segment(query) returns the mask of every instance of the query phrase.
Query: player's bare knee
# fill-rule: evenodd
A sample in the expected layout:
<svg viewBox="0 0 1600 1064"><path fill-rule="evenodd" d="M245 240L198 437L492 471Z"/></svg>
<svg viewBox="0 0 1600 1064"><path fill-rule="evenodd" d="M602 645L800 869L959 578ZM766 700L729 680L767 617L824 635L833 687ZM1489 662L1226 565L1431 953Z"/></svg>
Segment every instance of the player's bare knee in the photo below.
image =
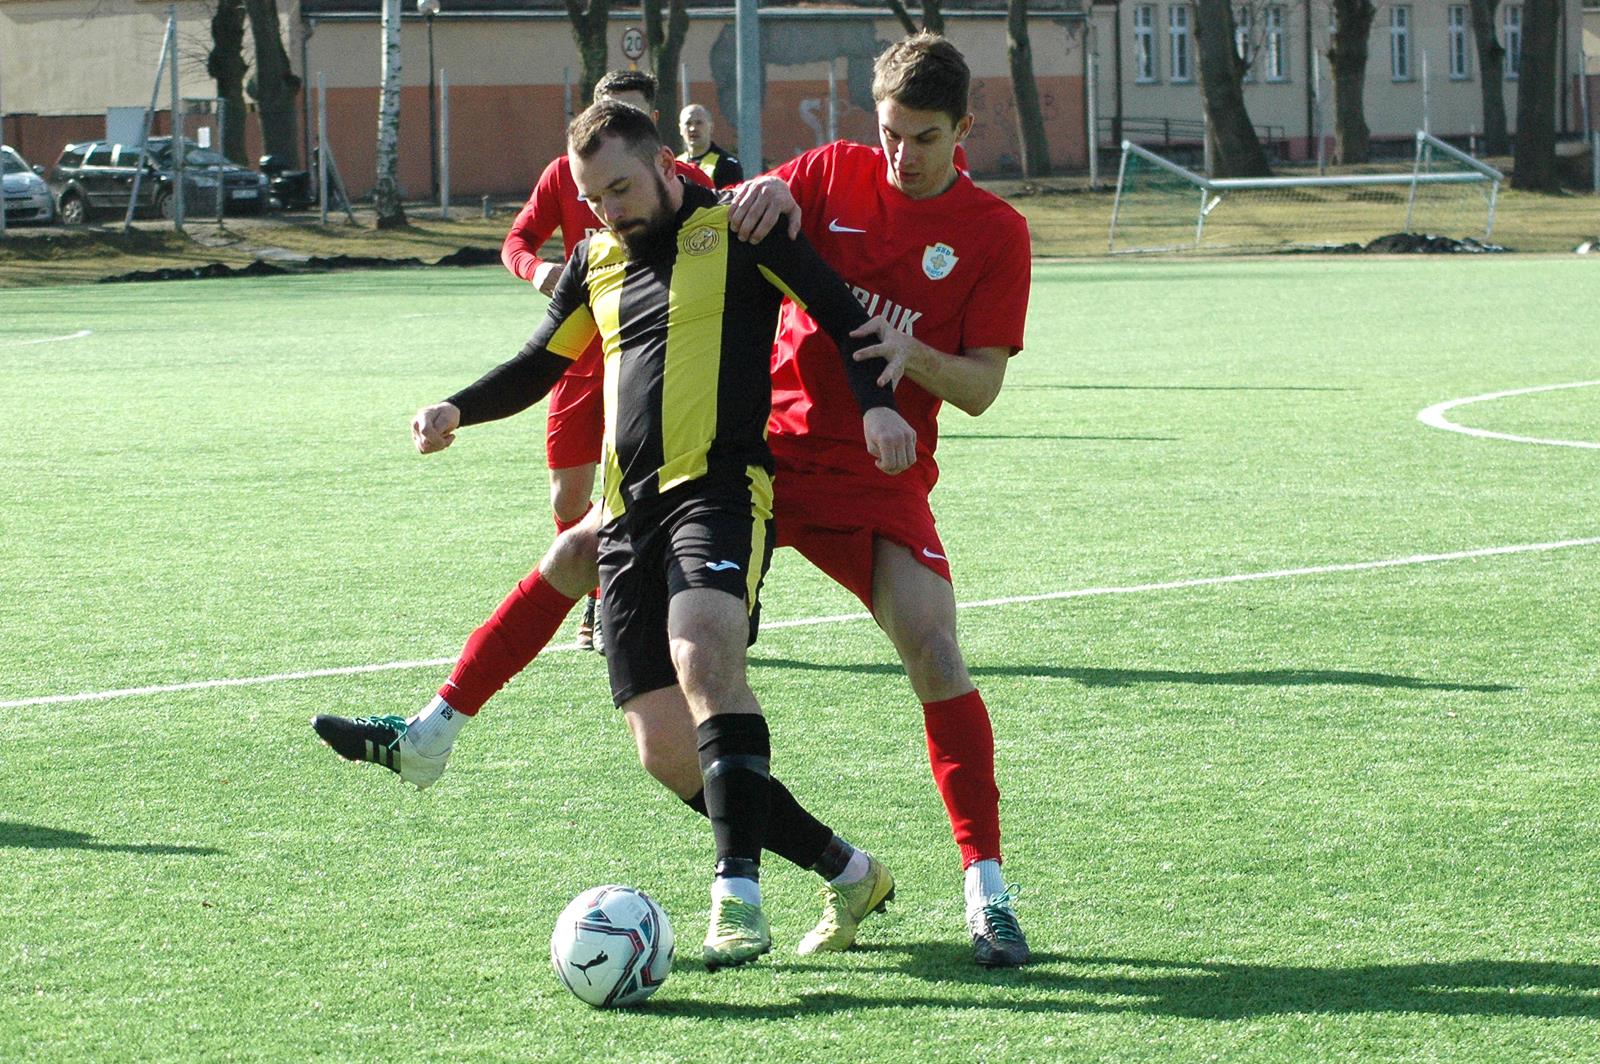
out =
<svg viewBox="0 0 1600 1064"><path fill-rule="evenodd" d="M967 683L969 678L963 657L953 631L934 630L926 633L924 638L900 646L903 661L911 678L921 686L944 688Z"/></svg>
<svg viewBox="0 0 1600 1064"><path fill-rule="evenodd" d="M563 532L556 537L540 566L545 578L563 591L575 596L583 594L595 586L598 580L598 538L594 529L584 523Z"/></svg>
<svg viewBox="0 0 1600 1064"><path fill-rule="evenodd" d="M680 638L672 641L672 657L675 670L686 695L692 702L707 706L723 706L738 698L747 690L742 647L735 654L716 641Z"/></svg>

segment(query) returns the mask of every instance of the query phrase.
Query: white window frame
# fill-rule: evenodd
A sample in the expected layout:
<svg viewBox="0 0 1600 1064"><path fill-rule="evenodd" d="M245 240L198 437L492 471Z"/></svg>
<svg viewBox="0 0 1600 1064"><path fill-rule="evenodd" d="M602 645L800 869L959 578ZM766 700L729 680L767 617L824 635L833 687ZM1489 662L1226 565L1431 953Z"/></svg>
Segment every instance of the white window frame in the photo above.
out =
<svg viewBox="0 0 1600 1064"><path fill-rule="evenodd" d="M1505 52L1504 69L1504 80L1517 80L1520 74L1520 52L1522 44L1522 21L1523 9L1521 4L1507 4L1502 9L1502 35Z"/></svg>
<svg viewBox="0 0 1600 1064"><path fill-rule="evenodd" d="M1255 61L1258 57L1253 54L1251 35L1253 31L1251 6L1247 3L1234 9L1235 30L1234 41L1236 55L1246 64L1242 80L1246 82L1256 81Z"/></svg>
<svg viewBox="0 0 1600 1064"><path fill-rule="evenodd" d="M1468 80L1471 76L1470 53L1468 41L1468 9L1466 5L1450 5L1447 9L1447 21L1449 68L1449 77L1453 80Z"/></svg>
<svg viewBox="0 0 1600 1064"><path fill-rule="evenodd" d="M1192 32L1192 8L1186 4L1174 4L1169 7L1168 29L1169 43L1169 65L1170 81L1174 83L1189 83L1194 80Z"/></svg>
<svg viewBox="0 0 1600 1064"><path fill-rule="evenodd" d="M1269 82L1284 82L1289 80L1287 24L1286 10L1283 5L1269 5L1264 11L1263 50L1266 62L1263 78Z"/></svg>
<svg viewBox="0 0 1600 1064"><path fill-rule="evenodd" d="M1156 43L1156 4L1140 4L1133 7L1133 28L1135 48L1135 64L1136 84L1151 84L1160 82L1159 53Z"/></svg>
<svg viewBox="0 0 1600 1064"><path fill-rule="evenodd" d="M1408 82L1413 80L1411 72L1411 45L1410 34L1412 10L1410 4L1395 4L1390 9L1390 40L1391 80L1395 82Z"/></svg>

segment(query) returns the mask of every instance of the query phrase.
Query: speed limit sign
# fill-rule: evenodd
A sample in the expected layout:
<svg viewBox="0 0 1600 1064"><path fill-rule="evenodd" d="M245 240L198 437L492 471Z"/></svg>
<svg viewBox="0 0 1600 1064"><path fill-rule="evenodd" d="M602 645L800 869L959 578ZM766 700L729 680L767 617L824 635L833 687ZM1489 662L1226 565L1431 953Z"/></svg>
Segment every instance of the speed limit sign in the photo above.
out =
<svg viewBox="0 0 1600 1064"><path fill-rule="evenodd" d="M638 27L629 27L624 32L622 38L622 52L628 60L638 60L645 52L645 38L643 32Z"/></svg>

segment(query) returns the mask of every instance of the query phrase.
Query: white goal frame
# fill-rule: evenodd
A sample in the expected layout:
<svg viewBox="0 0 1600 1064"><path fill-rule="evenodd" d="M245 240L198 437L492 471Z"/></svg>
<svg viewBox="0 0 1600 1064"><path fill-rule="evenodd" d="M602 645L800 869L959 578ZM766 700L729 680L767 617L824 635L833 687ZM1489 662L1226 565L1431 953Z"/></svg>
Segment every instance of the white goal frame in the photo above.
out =
<svg viewBox="0 0 1600 1064"><path fill-rule="evenodd" d="M1129 157L1133 155L1192 184L1199 194L1193 247L1200 247L1207 217L1231 191L1313 187L1404 186L1408 188L1406 230L1410 230L1419 186L1441 184L1487 184L1487 217L1483 238L1491 237L1498 194L1504 173L1422 130L1415 133L1416 149L1411 173L1300 177L1226 178L1213 179L1205 177L1132 142L1124 139L1108 240L1108 252L1116 252L1116 233ZM1467 167L1465 171L1434 173L1429 171L1435 152Z"/></svg>

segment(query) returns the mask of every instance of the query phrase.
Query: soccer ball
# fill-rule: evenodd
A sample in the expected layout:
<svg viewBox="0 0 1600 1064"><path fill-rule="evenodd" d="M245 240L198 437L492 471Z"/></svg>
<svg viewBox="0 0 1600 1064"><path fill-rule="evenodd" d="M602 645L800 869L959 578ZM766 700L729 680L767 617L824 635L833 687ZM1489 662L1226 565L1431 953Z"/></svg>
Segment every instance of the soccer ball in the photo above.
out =
<svg viewBox="0 0 1600 1064"><path fill-rule="evenodd" d="M605 885L586 890L570 902L557 919L551 942L551 962L562 983L582 1001L599 1009L639 1004L656 991L668 977L674 954L674 938L670 922L661 907L647 894L629 886Z"/></svg>

